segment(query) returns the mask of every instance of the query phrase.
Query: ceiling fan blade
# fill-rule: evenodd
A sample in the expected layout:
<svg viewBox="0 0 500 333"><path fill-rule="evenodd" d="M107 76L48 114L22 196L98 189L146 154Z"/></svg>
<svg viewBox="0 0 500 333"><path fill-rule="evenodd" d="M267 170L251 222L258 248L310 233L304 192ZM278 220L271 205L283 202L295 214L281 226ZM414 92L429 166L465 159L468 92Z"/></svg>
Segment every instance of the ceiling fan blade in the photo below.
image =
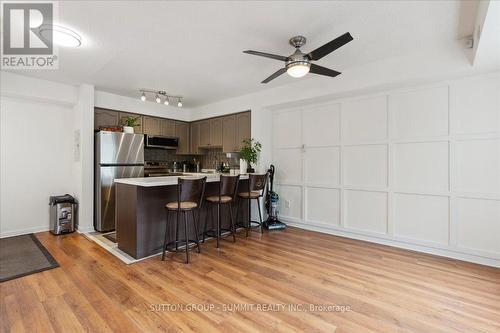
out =
<svg viewBox="0 0 500 333"><path fill-rule="evenodd" d="M266 53L257 51L249 50L243 51L243 53L245 53L260 56L275 59L275 60L286 61L287 59L287 57L283 56Z"/></svg>
<svg viewBox="0 0 500 333"><path fill-rule="evenodd" d="M319 65L311 64L310 69L310 73L311 73L328 76L333 77L337 76L338 75L342 73L331 69L320 66Z"/></svg>
<svg viewBox="0 0 500 333"><path fill-rule="evenodd" d="M286 68L282 68L277 71L261 82L262 83L268 83L270 81L283 74L286 72Z"/></svg>
<svg viewBox="0 0 500 333"><path fill-rule="evenodd" d="M329 42L309 53L308 56L311 60L318 60L344 45L353 40L353 38L350 34L349 32L346 33Z"/></svg>

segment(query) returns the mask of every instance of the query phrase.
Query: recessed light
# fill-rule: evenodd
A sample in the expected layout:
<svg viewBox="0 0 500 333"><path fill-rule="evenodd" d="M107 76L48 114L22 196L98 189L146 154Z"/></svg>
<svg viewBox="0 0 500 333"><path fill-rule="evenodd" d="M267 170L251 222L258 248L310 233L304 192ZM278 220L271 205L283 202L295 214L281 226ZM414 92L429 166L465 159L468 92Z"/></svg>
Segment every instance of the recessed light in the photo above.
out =
<svg viewBox="0 0 500 333"><path fill-rule="evenodd" d="M65 47L73 47L75 48L81 46L81 36L72 30L62 26L54 25L46 25L40 27L40 33L43 38L50 40L50 34L52 34L52 40L54 44Z"/></svg>

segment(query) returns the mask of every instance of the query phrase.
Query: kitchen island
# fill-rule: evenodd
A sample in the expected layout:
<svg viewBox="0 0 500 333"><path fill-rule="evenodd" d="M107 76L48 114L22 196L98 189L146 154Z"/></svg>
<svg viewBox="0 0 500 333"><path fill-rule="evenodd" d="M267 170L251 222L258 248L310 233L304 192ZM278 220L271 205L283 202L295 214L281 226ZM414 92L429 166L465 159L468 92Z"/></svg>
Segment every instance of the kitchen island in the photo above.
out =
<svg viewBox="0 0 500 333"><path fill-rule="evenodd" d="M136 259L147 257L161 252L163 244L166 225L166 212L165 205L169 202L177 201L177 186L179 176L169 176L165 177L148 177L116 179L116 237L119 249ZM199 178L207 176L207 181L205 191L205 197L211 195L218 195L220 174L201 174L189 173L179 177L188 178ZM212 226L212 220L207 211L207 205L203 203L200 212L198 229L201 234L206 220L209 230ZM175 214L171 213L169 228L168 242L175 240ZM221 227L229 229L229 211L221 207ZM246 191L248 184L248 175L240 175L239 191ZM179 237L184 239L184 223L179 223ZM240 218L247 218L247 210L243 208L240 212ZM189 229L189 238L194 239L194 226ZM233 212L236 213L236 205L233 205ZM214 212L214 221L216 216Z"/></svg>

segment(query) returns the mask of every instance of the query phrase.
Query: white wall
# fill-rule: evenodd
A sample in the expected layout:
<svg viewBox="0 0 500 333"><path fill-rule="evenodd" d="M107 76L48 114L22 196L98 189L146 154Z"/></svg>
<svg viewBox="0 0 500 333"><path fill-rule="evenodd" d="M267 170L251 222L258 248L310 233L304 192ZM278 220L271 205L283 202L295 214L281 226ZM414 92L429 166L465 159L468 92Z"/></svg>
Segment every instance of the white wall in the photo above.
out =
<svg viewBox="0 0 500 333"><path fill-rule="evenodd" d="M353 96L346 99L335 99L318 105L308 104L292 108L287 107L273 112L272 160L278 170L277 177L281 218L296 226L434 253L493 265L500 266L500 74L489 75L383 92L377 94Z"/></svg>
<svg viewBox="0 0 500 333"><path fill-rule="evenodd" d="M77 92L75 87L42 80L39 80L2 72L1 84L0 119L0 237L46 230L49 226L49 196L68 193L74 194L75 184L73 170L73 105L77 99Z"/></svg>

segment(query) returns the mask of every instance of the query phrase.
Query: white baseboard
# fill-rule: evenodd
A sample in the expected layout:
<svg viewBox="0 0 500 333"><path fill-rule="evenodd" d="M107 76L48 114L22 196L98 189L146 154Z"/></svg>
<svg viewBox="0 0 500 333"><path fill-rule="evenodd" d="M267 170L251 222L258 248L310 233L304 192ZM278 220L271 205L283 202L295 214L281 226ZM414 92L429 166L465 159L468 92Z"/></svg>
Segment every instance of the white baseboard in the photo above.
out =
<svg viewBox="0 0 500 333"><path fill-rule="evenodd" d="M37 226L39 227L34 227L21 229L17 229L3 232L5 231L0 232L0 238L3 238L15 236L26 234L49 231L49 227L43 227Z"/></svg>
<svg viewBox="0 0 500 333"><path fill-rule="evenodd" d="M500 268L500 260L480 256L466 253L449 250L433 248L425 246L394 240L390 240L361 234L348 231L335 230L323 227L303 223L295 221L290 221L283 218L282 219L287 225L303 229L354 239L400 248L440 256L490 266Z"/></svg>

